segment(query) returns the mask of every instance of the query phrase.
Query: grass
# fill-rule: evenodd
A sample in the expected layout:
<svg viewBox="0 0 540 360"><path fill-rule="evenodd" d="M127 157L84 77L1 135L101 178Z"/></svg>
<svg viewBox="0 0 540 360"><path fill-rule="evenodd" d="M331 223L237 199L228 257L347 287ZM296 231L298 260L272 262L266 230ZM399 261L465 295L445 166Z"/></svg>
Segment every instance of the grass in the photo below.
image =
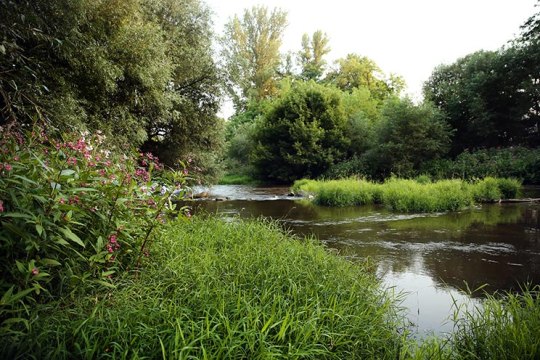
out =
<svg viewBox="0 0 540 360"><path fill-rule="evenodd" d="M472 359L476 360L485 359L538 359L540 355L540 305L540 287L537 286L531 289L526 289L520 294L507 293L502 297L495 295L487 295L481 306L457 308L454 315L454 332L446 338L431 338L421 345L415 352L415 359Z"/></svg>
<svg viewBox="0 0 540 360"><path fill-rule="evenodd" d="M257 180L253 178L248 175L234 174L225 174L218 182L219 185L255 185L259 182Z"/></svg>
<svg viewBox="0 0 540 360"><path fill-rule="evenodd" d="M446 337L433 337L421 343L410 337L393 295L382 290L368 264L354 264L326 251L321 245L310 239L297 239L281 232L276 224L257 222L225 222L211 218L168 224L143 269L137 274L126 273L116 281L117 287L106 292L94 292L28 308L28 321L19 330L0 336L0 354L3 358L114 359L349 359L537 359L540 355L540 288L536 287L519 294L507 294L502 298L488 295L482 307L457 309L453 319L455 331Z"/></svg>
<svg viewBox="0 0 540 360"><path fill-rule="evenodd" d="M361 179L352 178L337 180L298 180L291 189L296 192L315 195L313 201L317 204L325 206L353 206L369 204L384 204L393 211L404 212L432 212L455 211L467 208L477 202L492 202L500 199L515 197L521 185L518 180L510 179L499 179L489 177L472 183L457 179L432 182L428 181L424 178L413 180L391 178L381 184Z"/></svg>
<svg viewBox="0 0 540 360"><path fill-rule="evenodd" d="M370 359L399 359L404 336L402 320L396 309L395 300L390 294L382 291L374 275L361 265L351 263L328 252L316 241L294 239L281 232L276 225L253 222L227 223L214 219L173 224L169 226L144 270L136 277L127 274L117 288L109 292L36 307L32 314L27 334L3 339L1 351L5 358L29 357L42 358L100 358L257 359L281 358Z"/></svg>

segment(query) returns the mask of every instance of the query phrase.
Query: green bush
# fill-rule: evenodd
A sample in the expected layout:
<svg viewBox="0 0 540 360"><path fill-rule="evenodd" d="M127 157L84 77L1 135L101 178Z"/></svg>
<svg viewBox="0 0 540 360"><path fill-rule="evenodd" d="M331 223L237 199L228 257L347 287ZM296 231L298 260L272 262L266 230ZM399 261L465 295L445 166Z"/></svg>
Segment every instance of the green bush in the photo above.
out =
<svg viewBox="0 0 540 360"><path fill-rule="evenodd" d="M403 325L394 305L394 297L381 290L374 274L359 264L354 264L327 252L318 241L293 239L282 233L277 226L253 222L227 222L211 219L171 223L155 246L151 261L137 279L127 277L122 286L96 298L84 298L60 304L62 311L53 305L40 307L33 315L28 335L4 340L0 351L10 359L22 354L38 358L124 358L259 359L282 358L364 359L399 359Z"/></svg>
<svg viewBox="0 0 540 360"><path fill-rule="evenodd" d="M111 279L126 271L137 268L154 240L157 226L164 220L165 213L175 207L169 202L175 183L181 187L185 178L182 173L162 172L162 165L150 154L117 154L103 145L103 135L65 135L62 141L48 138L46 133L37 129L27 136L0 128L0 266L1 272L0 291L3 295L0 304L1 331L7 331L20 305L46 301L77 292L85 292L86 286L113 287Z"/></svg>

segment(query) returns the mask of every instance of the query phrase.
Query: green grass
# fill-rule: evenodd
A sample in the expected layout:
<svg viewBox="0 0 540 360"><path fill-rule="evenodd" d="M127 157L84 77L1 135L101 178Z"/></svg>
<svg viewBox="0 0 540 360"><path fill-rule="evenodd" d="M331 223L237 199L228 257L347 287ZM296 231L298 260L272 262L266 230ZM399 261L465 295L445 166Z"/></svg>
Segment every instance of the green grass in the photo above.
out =
<svg viewBox="0 0 540 360"><path fill-rule="evenodd" d="M374 275L361 265L351 263L328 252L316 241L294 239L279 231L276 225L253 222L226 223L215 219L178 223L170 226L154 249L146 267L137 277L126 275L116 290L38 307L32 312L28 334L4 338L0 352L8 359L22 355L40 358L102 358L263 359L276 358L351 359L398 359L404 336L399 332L403 329L402 318L397 313L394 297L382 291Z"/></svg>
<svg viewBox="0 0 540 360"><path fill-rule="evenodd" d="M463 307L456 309L454 316L454 332L446 338L432 338L423 343L415 352L415 359L469 359L473 360L490 359L538 359L540 355L540 287L536 287L519 294L506 293L503 297L489 294L480 307L480 304L473 308Z"/></svg>
<svg viewBox="0 0 540 360"><path fill-rule="evenodd" d="M248 175L234 174L225 174L218 182L219 185L254 185L258 183L258 181Z"/></svg>
<svg viewBox="0 0 540 360"><path fill-rule="evenodd" d="M456 179L431 182L423 178L414 180L391 178L380 184L361 179L350 178L338 180L298 180L292 187L293 191L301 193L315 195L313 200L317 205L330 206L352 206L382 203L395 212L431 212L454 211L465 209L477 202L490 202L505 198L515 197L521 185L519 181L512 179L487 178L471 183Z"/></svg>

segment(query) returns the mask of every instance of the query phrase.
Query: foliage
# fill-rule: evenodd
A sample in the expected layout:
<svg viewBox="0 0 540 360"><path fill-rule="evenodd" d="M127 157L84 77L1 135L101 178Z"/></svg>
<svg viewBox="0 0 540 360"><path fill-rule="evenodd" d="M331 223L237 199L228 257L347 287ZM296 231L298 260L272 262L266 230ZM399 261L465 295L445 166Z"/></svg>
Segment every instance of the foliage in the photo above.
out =
<svg viewBox="0 0 540 360"><path fill-rule="evenodd" d="M401 212L431 212L454 211L465 209L477 202L489 202L507 198L515 198L521 186L521 182L514 179L505 179L487 178L471 183L461 180L444 180L432 182L424 178L417 180L398 179L391 177L381 184L361 179L351 178L336 180L310 180L304 179L296 181L292 187L293 192L314 195L313 202L318 205L329 206L355 206L369 204L382 204L394 211Z"/></svg>
<svg viewBox="0 0 540 360"><path fill-rule="evenodd" d="M393 95L398 95L404 86L403 80L395 75L390 76L388 79L385 79L385 75L375 62L367 57L365 57L355 54L349 54L344 58L338 59L336 62L337 68L329 72L324 81L333 84L344 91L352 91L358 88L364 88L370 91L373 97L381 101Z"/></svg>
<svg viewBox="0 0 540 360"><path fill-rule="evenodd" d="M205 220L195 219L188 223L171 222L156 245L152 261L138 279L126 279L124 285L96 298L39 307L34 311L28 334L2 342L1 352L12 359L23 353L39 358L98 358L103 356L133 358L233 358L266 359L270 358L391 359L399 358L402 326L391 293L382 291L374 275L361 265L351 263L329 253L317 241L292 239L282 233L276 225L257 222L225 222L212 218ZM62 306L64 310L58 311L56 306Z"/></svg>
<svg viewBox="0 0 540 360"><path fill-rule="evenodd" d="M48 126L59 128L63 131L77 129L100 130L114 135L118 143L139 146L160 156L165 163L173 165L189 151L197 152L215 149L219 144L214 129L219 128L216 117L218 88L217 72L211 56L211 38L208 12L198 0L134 0L120 1L56 0L44 2L8 0L0 2L0 104L1 113L0 125L16 123L32 124L37 118L47 122Z"/></svg>
<svg viewBox="0 0 540 360"><path fill-rule="evenodd" d="M429 103L424 103L420 105L415 105L408 99L391 99L386 102L382 111L382 119L376 131L377 135L376 144L366 156L366 160L369 165L371 175L377 178L384 178L393 173L400 176L413 176L424 162L441 157L445 155L450 141L450 132L440 112Z"/></svg>
<svg viewBox="0 0 540 360"><path fill-rule="evenodd" d="M508 177L522 179L524 183L540 184L540 149L529 149L522 147L513 147L511 148L484 149L473 152L466 151L457 156L454 160L448 159L440 159L425 163L421 168L423 172L429 173L435 178L439 179L456 177L470 180L489 176L496 177Z"/></svg>
<svg viewBox="0 0 540 360"><path fill-rule="evenodd" d="M244 110L249 99L261 100L277 93L276 71L281 60L279 50L282 40L283 33L287 24L286 12L276 9L270 10L265 6L255 6L245 10L241 19L237 15L225 25L224 35L220 39L222 54L225 63L226 81L226 88L235 105L237 112Z"/></svg>
<svg viewBox="0 0 540 360"><path fill-rule="evenodd" d="M302 50L298 53L298 57L301 68L300 78L306 80L314 80L316 81L320 79L324 73L326 62L323 58L330 52L330 48L328 45L329 40L326 34L319 29L312 34L311 40L307 33L302 36Z"/></svg>
<svg viewBox="0 0 540 360"><path fill-rule="evenodd" d="M442 65L435 69L429 80L424 85L424 96L444 112L450 125L455 131L451 152L455 156L467 149L476 149L486 147L505 147L518 145L533 146L540 145L538 129L538 115L540 107L540 98L538 84L538 47L523 44L518 41L515 45L493 52L480 51L466 56L449 65Z"/></svg>
<svg viewBox="0 0 540 360"><path fill-rule="evenodd" d="M345 135L346 119L341 100L341 92L334 88L322 86L312 81L295 83L292 88L274 102L271 109L264 117L255 135L256 148L254 154L254 164L259 175L262 179L280 182L291 182L302 177L315 177L325 172L329 166L343 159L349 143Z"/></svg>
<svg viewBox="0 0 540 360"><path fill-rule="evenodd" d="M230 174L226 174L221 178L219 179L218 184L221 185L252 185L257 183L257 180L256 180L251 177L247 175L239 174L232 174L228 173Z"/></svg>
<svg viewBox="0 0 540 360"><path fill-rule="evenodd" d="M540 330L540 299L538 286L531 288L525 288L521 294L507 293L500 295L486 295L486 299L480 304L474 306L466 305L456 308L452 321L454 322L454 331L445 338L432 338L425 341L415 352L414 359L448 359L452 360L471 359L536 359L540 354L540 341L537 335Z"/></svg>
<svg viewBox="0 0 540 360"><path fill-rule="evenodd" d="M63 141L51 140L38 127L28 137L2 129L0 148L0 267L2 275L0 290L3 295L0 304L1 333L16 325L29 325L23 319L16 320L20 306L53 300L69 294L84 293L90 287L113 287L111 278L119 276L122 272L136 270L147 255L157 234L157 227L174 208L170 201L173 185L182 186L185 179L183 173L163 172L163 167L152 154L118 155L102 144L104 136L99 134L92 136L65 135Z"/></svg>

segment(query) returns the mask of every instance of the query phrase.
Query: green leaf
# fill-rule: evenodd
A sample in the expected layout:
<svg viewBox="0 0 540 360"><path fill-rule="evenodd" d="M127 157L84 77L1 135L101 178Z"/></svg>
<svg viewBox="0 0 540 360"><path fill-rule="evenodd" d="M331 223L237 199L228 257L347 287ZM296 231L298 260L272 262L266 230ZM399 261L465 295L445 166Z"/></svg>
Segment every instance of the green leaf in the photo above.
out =
<svg viewBox="0 0 540 360"><path fill-rule="evenodd" d="M75 170L69 169L65 169L61 171L60 176L70 176L74 174L75 174Z"/></svg>
<svg viewBox="0 0 540 360"><path fill-rule="evenodd" d="M16 212L7 212L2 214L2 218L3 217L20 218L33 219L33 217L32 215Z"/></svg>
<svg viewBox="0 0 540 360"><path fill-rule="evenodd" d="M13 175L14 178L18 178L22 180L30 183L34 185L39 185L38 183L30 179L29 179L26 177L19 175Z"/></svg>
<svg viewBox="0 0 540 360"><path fill-rule="evenodd" d="M101 274L102 277L106 277L115 273L115 271L111 271L113 270L109 271L102 272L102 276Z"/></svg>
<svg viewBox="0 0 540 360"><path fill-rule="evenodd" d="M105 281L101 280L95 280L95 282L101 285L105 286L109 288L113 288L113 289L117 287L115 285Z"/></svg>
<svg viewBox="0 0 540 360"><path fill-rule="evenodd" d="M36 224L35 227L38 234L40 236L42 235L43 231L44 230L42 225L38 224Z"/></svg>
<svg viewBox="0 0 540 360"><path fill-rule="evenodd" d="M40 263L44 265L55 266L61 266L61 263L58 261L53 259L45 258L40 260Z"/></svg>
<svg viewBox="0 0 540 360"><path fill-rule="evenodd" d="M68 228L63 227L65 228L60 228L60 230L68 240L70 240L76 243L84 248L85 246L85 245L81 239L74 233Z"/></svg>

